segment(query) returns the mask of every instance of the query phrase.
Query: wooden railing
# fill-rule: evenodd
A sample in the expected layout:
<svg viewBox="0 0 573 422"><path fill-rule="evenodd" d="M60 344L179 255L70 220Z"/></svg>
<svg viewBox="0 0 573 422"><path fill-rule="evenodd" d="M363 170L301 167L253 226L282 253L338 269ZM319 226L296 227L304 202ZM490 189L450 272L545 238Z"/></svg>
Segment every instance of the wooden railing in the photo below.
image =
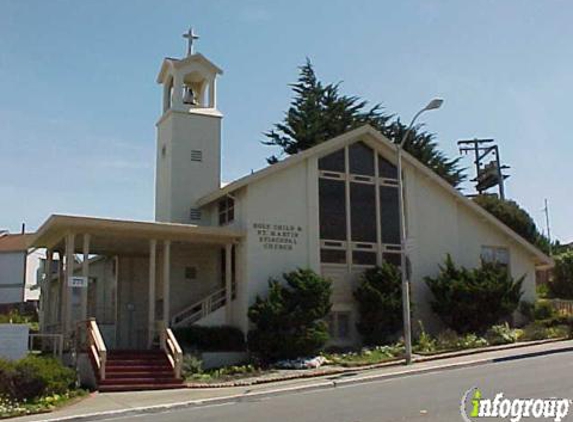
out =
<svg viewBox="0 0 573 422"><path fill-rule="evenodd" d="M102 335L96 322L95 317L86 321L86 337L88 353L90 353L96 365L99 375L99 380L105 380L106 374L105 370L107 357L107 350Z"/></svg>
<svg viewBox="0 0 573 422"><path fill-rule="evenodd" d="M40 333L33 333L29 335L29 351L38 350L44 351L49 348L52 351L53 356L57 357L61 359L63 352L64 337L62 334ZM38 344L39 339L39 348L34 347ZM49 347L45 343L49 343Z"/></svg>
<svg viewBox="0 0 573 422"><path fill-rule="evenodd" d="M549 300L553 307L559 314L564 315L573 315L573 300L553 299Z"/></svg>
<svg viewBox="0 0 573 422"><path fill-rule="evenodd" d="M174 315L171 320L171 325L175 327L185 324L192 324L225 305L226 301L226 289L222 288L210 294L201 300L191 305Z"/></svg>
<svg viewBox="0 0 573 422"><path fill-rule="evenodd" d="M176 378L181 379L182 377L182 370L183 352L172 331L163 321L158 321L158 327L161 349L165 352L170 363L173 368L174 372Z"/></svg>

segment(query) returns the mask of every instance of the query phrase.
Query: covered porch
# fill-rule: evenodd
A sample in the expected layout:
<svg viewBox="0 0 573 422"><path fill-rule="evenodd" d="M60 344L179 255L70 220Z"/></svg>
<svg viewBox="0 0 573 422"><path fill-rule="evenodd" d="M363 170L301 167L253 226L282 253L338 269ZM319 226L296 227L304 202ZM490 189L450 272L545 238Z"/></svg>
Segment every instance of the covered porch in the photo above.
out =
<svg viewBox="0 0 573 422"><path fill-rule="evenodd" d="M89 320L95 321L107 349L151 349L159 340L161 331L175 323L196 322L217 308L223 319L220 323L231 324L234 285L238 282L234 265L235 246L239 243L243 233L226 228L163 223L116 220L84 217L52 215L36 233L32 246L46 249L46 261L41 289L41 315L40 328L43 333L62 333L70 346L77 330Z"/></svg>

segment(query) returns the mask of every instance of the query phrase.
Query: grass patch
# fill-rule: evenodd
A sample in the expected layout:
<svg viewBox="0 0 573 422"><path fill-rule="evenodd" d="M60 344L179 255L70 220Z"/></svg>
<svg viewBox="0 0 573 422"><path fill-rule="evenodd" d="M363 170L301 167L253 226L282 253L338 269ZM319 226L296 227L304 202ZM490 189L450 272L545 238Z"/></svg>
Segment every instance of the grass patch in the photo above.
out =
<svg viewBox="0 0 573 422"><path fill-rule="evenodd" d="M271 372L271 370L265 370L252 364L247 364L243 365L234 365L215 369L205 370L200 369L190 373L188 371L185 375L186 382L202 382L209 383L226 382L260 375Z"/></svg>
<svg viewBox="0 0 573 422"><path fill-rule="evenodd" d="M19 402L5 397L0 397L0 419L29 415L51 412L66 405L68 405L88 395L88 392L84 390L74 390L61 394L55 394L42 397L30 401L24 400Z"/></svg>
<svg viewBox="0 0 573 422"><path fill-rule="evenodd" d="M404 346L400 344L395 345L377 346L370 348L364 348L357 352L335 353L324 353L323 355L331 365L337 365L345 367L362 366L366 366L385 362L397 359L404 354Z"/></svg>

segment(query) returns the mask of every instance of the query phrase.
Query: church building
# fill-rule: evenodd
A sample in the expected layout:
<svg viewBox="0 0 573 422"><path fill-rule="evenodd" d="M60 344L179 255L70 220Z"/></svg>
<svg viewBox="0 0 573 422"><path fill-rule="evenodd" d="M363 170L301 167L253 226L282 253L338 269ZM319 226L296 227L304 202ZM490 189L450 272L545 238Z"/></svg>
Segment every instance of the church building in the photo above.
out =
<svg viewBox="0 0 573 422"><path fill-rule="evenodd" d="M358 316L353 294L362 271L386 261L399 265L401 252L399 200L395 145L372 127L363 126L223 186L221 180L221 128L223 116L217 107L217 80L224 72L203 54L193 52L191 44L186 58L164 58L158 76L163 106L157 125L155 222L58 215L51 215L38 230L30 246L47 249L47 268L41 287L41 332L72 335L78 322L90 319L102 337L93 342L105 344L106 350L150 348L155 338L169 328L195 324L236 326L246 333L249 328L248 309L258 295L266 295L269 279L298 268L309 268L333 281L332 313L329 319L332 345L348 346L361 344L355 326ZM431 326L436 323L429 306L431 296L423 277L435 276L448 253L459 266L476 267L484 260L495 260L507 265L514 278L525 276L523 300L535 300L535 269L551 266L551 259L466 197L409 154L403 153L408 264L414 308L413 322L421 319Z"/></svg>

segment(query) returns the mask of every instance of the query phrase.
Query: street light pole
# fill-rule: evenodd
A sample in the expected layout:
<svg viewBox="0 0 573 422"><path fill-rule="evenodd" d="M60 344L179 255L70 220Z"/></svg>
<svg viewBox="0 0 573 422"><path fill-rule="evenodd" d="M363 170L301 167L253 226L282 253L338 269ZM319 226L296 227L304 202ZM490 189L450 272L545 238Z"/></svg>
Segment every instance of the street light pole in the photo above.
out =
<svg viewBox="0 0 573 422"><path fill-rule="evenodd" d="M397 163L400 219L399 217L400 233L401 255L401 274L402 296L404 343L405 341L405 358L407 366L412 363L412 345L411 322L410 296L410 292L407 267L407 253L406 249L407 243L407 233L405 221L405 206L404 185L402 169L402 149L416 121L420 115L426 111L437 109L442 105L443 99L433 99L428 105L415 114L402 139L397 145Z"/></svg>

